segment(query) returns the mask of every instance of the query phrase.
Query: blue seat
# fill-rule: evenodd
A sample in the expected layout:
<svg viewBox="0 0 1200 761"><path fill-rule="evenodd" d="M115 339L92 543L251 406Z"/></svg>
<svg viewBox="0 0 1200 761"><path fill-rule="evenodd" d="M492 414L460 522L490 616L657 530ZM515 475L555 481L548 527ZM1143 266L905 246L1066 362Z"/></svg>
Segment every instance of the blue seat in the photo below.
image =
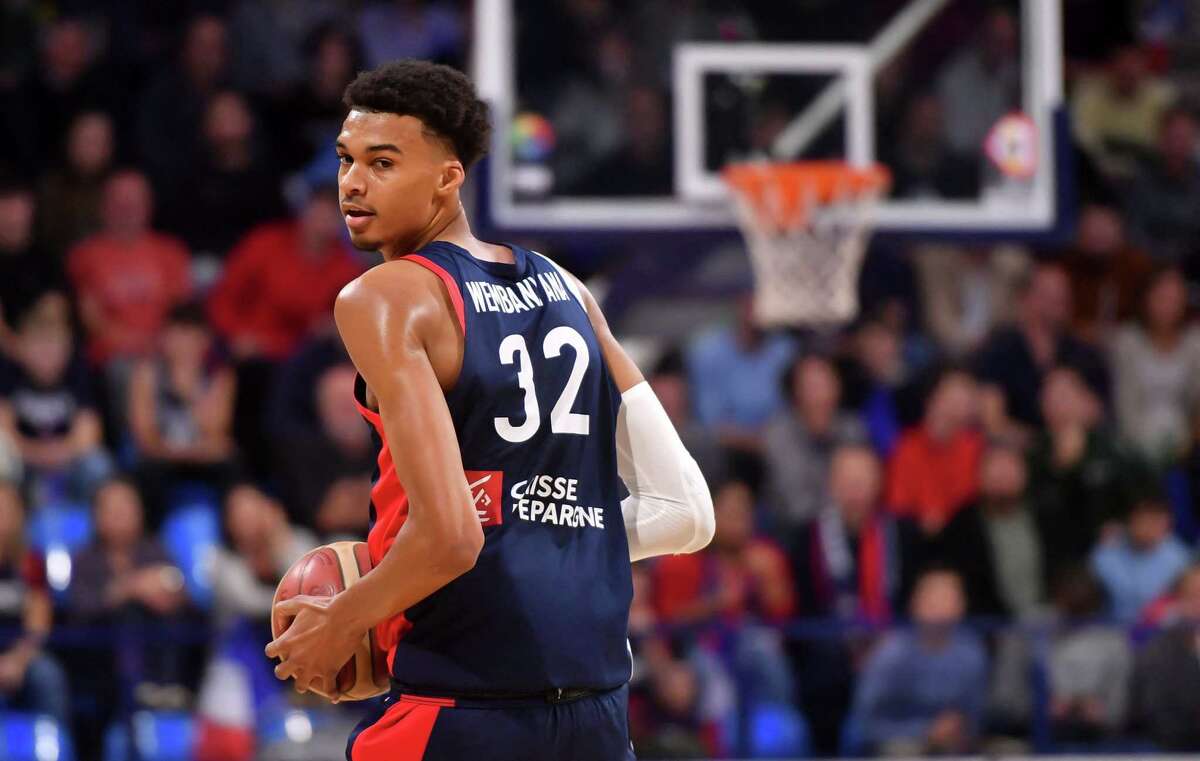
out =
<svg viewBox="0 0 1200 761"><path fill-rule="evenodd" d="M863 720L861 716L851 710L844 721L841 728L839 748L839 757L865 757L869 754L870 749Z"/></svg>
<svg viewBox="0 0 1200 761"><path fill-rule="evenodd" d="M191 761L195 742L195 721L188 713L139 711L132 716L129 725L117 724L110 726L106 734L104 757L105 761L127 761L133 757L141 761Z"/></svg>
<svg viewBox="0 0 1200 761"><path fill-rule="evenodd" d="M179 507L169 515L162 528L162 541L171 557L183 573L186 589L191 599L199 606L206 608L212 603L211 565L220 542L220 530L218 514L213 506L199 503Z"/></svg>
<svg viewBox="0 0 1200 761"><path fill-rule="evenodd" d="M748 727L749 753L752 758L774 758L805 757L810 755L811 747L810 733L807 721L799 711L790 705L779 703L762 703L752 708L748 718Z"/></svg>
<svg viewBox="0 0 1200 761"><path fill-rule="evenodd" d="M203 507L220 514L220 500L218 492L210 486L202 482L186 481L177 484L170 490L167 500L167 510L168 514L181 510Z"/></svg>
<svg viewBox="0 0 1200 761"><path fill-rule="evenodd" d="M0 759L7 761L74 761L74 752L69 734L52 718L35 714L11 712L1 712L0 717Z"/></svg>

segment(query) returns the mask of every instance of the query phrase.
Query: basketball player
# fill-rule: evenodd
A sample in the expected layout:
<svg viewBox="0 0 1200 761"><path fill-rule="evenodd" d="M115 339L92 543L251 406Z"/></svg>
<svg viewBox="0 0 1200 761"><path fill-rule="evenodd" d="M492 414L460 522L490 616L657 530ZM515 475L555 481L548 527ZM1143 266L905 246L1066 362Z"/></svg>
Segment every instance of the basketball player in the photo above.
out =
<svg viewBox="0 0 1200 761"><path fill-rule="evenodd" d="M385 261L345 288L334 307L337 326L357 368L356 399L379 439L380 451L370 510L369 548L375 570L334 598L296 598L281 604L280 612L295 621L265 652L281 660L275 675L294 679L298 690L334 684L335 674L370 628L388 654L394 686L378 712L359 725L347 747L350 761L610 761L633 758L627 731L627 686L632 662L626 639L632 559L697 550L709 543L713 530L712 504L704 480L637 368L613 338L593 298L580 283L543 256L516 246L488 244L473 237L459 195L467 171L486 149L490 130L487 111L467 77L448 67L404 60L361 74L346 90L347 117L336 142L342 210L355 247L382 252Z"/></svg>

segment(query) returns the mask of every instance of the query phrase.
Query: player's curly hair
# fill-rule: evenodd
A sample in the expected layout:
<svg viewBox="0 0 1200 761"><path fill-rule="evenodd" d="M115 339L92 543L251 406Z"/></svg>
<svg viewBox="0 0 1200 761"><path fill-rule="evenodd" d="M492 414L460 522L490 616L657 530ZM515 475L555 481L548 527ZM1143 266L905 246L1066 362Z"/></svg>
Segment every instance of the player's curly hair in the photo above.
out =
<svg viewBox="0 0 1200 761"><path fill-rule="evenodd" d="M390 62L360 74L346 87L343 99L346 108L413 116L421 120L428 129L449 143L464 167L469 167L486 153L490 138L491 128L488 105L477 97L473 83L465 74L449 66L411 59Z"/></svg>

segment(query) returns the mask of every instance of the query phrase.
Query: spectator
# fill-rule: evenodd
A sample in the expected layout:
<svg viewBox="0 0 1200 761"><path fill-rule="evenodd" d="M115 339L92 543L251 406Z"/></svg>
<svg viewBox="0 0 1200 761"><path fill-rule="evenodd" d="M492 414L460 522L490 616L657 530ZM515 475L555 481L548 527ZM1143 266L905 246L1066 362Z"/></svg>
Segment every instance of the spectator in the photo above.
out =
<svg viewBox="0 0 1200 761"><path fill-rule="evenodd" d="M397 59L417 58L455 65L462 64L464 36L461 19L451 5L440 2L419 2L415 0L377 0L365 7L359 17L359 34L363 41L369 68Z"/></svg>
<svg viewBox="0 0 1200 761"><path fill-rule="evenodd" d="M784 406L779 380L791 362L794 352L794 342L784 335L767 333L757 326L752 314L752 299L747 295L739 301L736 324L706 333L696 338L687 351L687 360L697 419L715 433L723 447L754 459L762 451L764 427Z"/></svg>
<svg viewBox="0 0 1200 761"><path fill-rule="evenodd" d="M55 283L54 269L46 255L35 244L33 230L36 202L31 189L15 176L0 171L0 355L12 352L12 331L36 299Z"/></svg>
<svg viewBox="0 0 1200 761"><path fill-rule="evenodd" d="M1062 568L1084 562L1100 536L1112 534L1125 519L1136 496L1146 485L1147 475L1138 460L1117 443L1100 425L1101 405L1076 370L1063 366L1047 374L1042 391L1042 407L1047 429L1035 439L1029 454L1030 492L1035 514L1049 554L1043 559L1048 578L1054 579Z"/></svg>
<svg viewBox="0 0 1200 761"><path fill-rule="evenodd" d="M959 627L967 604L959 578L952 571L930 570L918 580L912 601L913 629L890 632L869 659L859 680L855 709L869 744L877 751L887 755L962 754L973 748L981 728L987 663L986 653L976 636Z"/></svg>
<svg viewBox="0 0 1200 761"><path fill-rule="evenodd" d="M836 618L846 622L863 621L882 625L892 620L899 604L907 597L917 562L918 540L916 529L909 521L899 520L882 510L880 500L882 476L880 463L874 452L862 444L845 444L832 453L829 480L830 499L800 534L793 553L794 575L800 585L797 597L804 615Z"/></svg>
<svg viewBox="0 0 1200 761"><path fill-rule="evenodd" d="M88 500L95 488L112 473L112 461L103 449L101 421L94 404L87 372L75 351L69 326L45 325L31 321L16 335L13 364L0 363L0 426L16 443L25 467L28 485L43 499L59 497Z"/></svg>
<svg viewBox="0 0 1200 761"><path fill-rule="evenodd" d="M852 336L849 356L844 357L838 364L839 375L843 382L842 408L860 413L867 438L880 456L889 457L893 451L901 433L902 395L907 369L901 349L903 340L899 330L892 324L882 319L869 318L862 321Z"/></svg>
<svg viewBox="0 0 1200 761"><path fill-rule="evenodd" d="M1102 360L1095 350L1065 332L1072 311L1069 275L1061 265L1046 262L1038 264L1018 289L1017 316L1011 326L999 328L984 345L977 359L978 376L984 385L984 424L991 432L996 433L1012 426L1039 427L1042 423L1039 400L1044 377L1056 365L1067 364L1079 368L1090 385L1103 396L1107 393L1107 372Z"/></svg>
<svg viewBox="0 0 1200 761"><path fill-rule="evenodd" d="M283 218L286 212L281 195L282 180L274 159L258 131L256 118L243 96L233 91L219 91L208 100L203 114L199 158L186 183L174 185L164 199L164 227L182 238L198 256L224 258L239 239L258 224Z"/></svg>
<svg viewBox="0 0 1200 761"><path fill-rule="evenodd" d="M201 150L201 130L208 101L226 81L229 57L225 22L216 16L200 14L192 18L184 29L176 63L160 69L143 93L138 111L138 139L139 157L159 192L169 196L181 184L190 185L195 169L195 160Z"/></svg>
<svg viewBox="0 0 1200 761"><path fill-rule="evenodd" d="M1151 496L1140 499L1133 505L1123 534L1105 539L1092 553L1091 568L1105 586L1111 603L1111 611L1116 619L1127 624L1137 622L1147 607L1168 590L1188 565L1191 552L1171 531L1172 524L1170 507L1162 498Z"/></svg>
<svg viewBox="0 0 1200 761"><path fill-rule="evenodd" d="M983 455L980 467L980 492L978 500L958 513L947 525L929 552L943 563L955 569L963 581L969 603L969 612L974 616L1014 616L1027 620L1045 603L1042 541L1027 496L1027 468L1021 452L1010 446L993 444Z"/></svg>
<svg viewBox="0 0 1200 761"><path fill-rule="evenodd" d="M922 422L902 435L889 466L886 499L888 507L897 515L913 517L927 536L937 534L965 503L975 498L978 491L979 462L983 447L983 438L974 428L978 404L978 391L974 379L964 371L953 368L942 372L936 380L926 403Z"/></svg>
<svg viewBox="0 0 1200 761"><path fill-rule="evenodd" d="M1122 322L1134 318L1138 314L1140 291L1153 266L1150 257L1127 241L1122 218L1116 209L1093 204L1084 207L1079 220L1077 239L1073 247L1064 252L1062 260L1070 279L1072 312L1071 329L1075 338L1093 345L1106 345L1114 328Z"/></svg>
<svg viewBox="0 0 1200 761"><path fill-rule="evenodd" d="M116 103L112 73L105 71L98 65L100 48L94 35L80 18L62 17L50 24L43 38L40 65L28 83L26 106L36 113L41 151L46 152L55 150L61 145L69 124L82 111L88 109L108 109Z"/></svg>
<svg viewBox="0 0 1200 761"><path fill-rule="evenodd" d="M980 182L979 171L978 146L972 146L972 154L964 155L958 153L946 142L945 108L935 93L922 93L915 96L908 102L901 129L895 140L881 145L884 162L893 173L893 193L897 198L918 199L968 199L978 196Z"/></svg>
<svg viewBox="0 0 1200 761"><path fill-rule="evenodd" d="M663 94L651 87L634 85L625 96L622 130L624 139L613 151L597 160L597 167L571 186L567 193L571 195L600 196L628 195L633 196L652 196L669 195L673 188L672 156L669 141L667 105Z"/></svg>
<svg viewBox="0 0 1200 761"><path fill-rule="evenodd" d="M668 654L651 661L644 697L640 694L630 700L630 733L633 746L639 757L668 758L702 758L712 756L719 750L716 746L717 728L704 720L701 687L701 677L688 661L673 657Z"/></svg>
<svg viewBox="0 0 1200 761"><path fill-rule="evenodd" d="M1020 248L1009 246L966 248L926 245L914 251L921 291L925 326L935 340L951 357L964 358L978 349L995 326L1012 321L1014 314L1018 284L1028 271L1030 264L1028 255Z"/></svg>
<svg viewBox="0 0 1200 761"><path fill-rule="evenodd" d="M361 47L355 37L333 22L326 22L311 31L304 46L307 63L307 73L304 80L291 89L276 105L271 134L281 136L286 147L279 157L288 167L299 168L329 149L339 131L346 109L341 100L345 88L357 72L365 69Z"/></svg>
<svg viewBox="0 0 1200 761"><path fill-rule="evenodd" d="M692 394L682 352L675 348L664 353L647 379L679 434L687 450L697 462L708 484L721 483L726 480L726 467L723 454L713 434L698 423L692 412Z"/></svg>
<svg viewBox="0 0 1200 761"><path fill-rule="evenodd" d="M987 15L980 28L980 38L976 44L970 45L952 62L939 78L938 90L945 113L945 136L951 150L959 154L978 155L988 133L999 119L1018 105L1020 88L1019 38L1017 21L1008 9L996 6Z"/></svg>
<svg viewBox="0 0 1200 761"><path fill-rule="evenodd" d="M1127 196L1131 226L1139 240L1157 260L1185 264L1196 252L1196 241L1200 236L1200 163L1197 159L1197 118L1190 110L1175 106L1163 112L1158 128L1157 155L1141 168ZM1188 269L1193 274L1196 270L1193 264Z"/></svg>
<svg viewBox="0 0 1200 761"><path fill-rule="evenodd" d="M1133 178L1139 161L1151 153L1161 116L1174 99L1174 91L1170 85L1148 75L1144 54L1135 45L1125 45L1116 50L1102 73L1081 79L1077 86L1071 105L1075 138L1110 181L1123 182Z"/></svg>
<svg viewBox="0 0 1200 761"><path fill-rule="evenodd" d="M219 550L213 565L214 614L223 629L228 629L241 620L250 622L268 634L272 601L278 581L297 560L316 545L315 536L289 524L281 505L250 483L241 483L230 489L225 498L225 526L228 543ZM270 639L264 636L263 644Z"/></svg>
<svg viewBox="0 0 1200 761"><path fill-rule="evenodd" d="M275 362L288 358L321 323L331 321L332 306L340 289L362 272L362 266L344 243L336 187L327 186L312 193L298 221L266 224L254 229L231 251L223 277L215 289L209 303L212 320L238 358L262 358Z"/></svg>
<svg viewBox="0 0 1200 761"><path fill-rule="evenodd" d="M100 230L104 186L113 162L114 146L113 122L106 113L88 110L79 114L70 125L65 142L65 161L62 167L47 174L39 185L39 215L37 236L56 269L60 269L68 251L80 240Z"/></svg>
<svg viewBox="0 0 1200 761"><path fill-rule="evenodd" d="M88 333L88 357L94 364L103 365L116 358L129 359L151 353L166 316L173 305L185 299L191 289L188 252L176 239L154 232L150 228L153 199L149 185L141 174L135 171L122 171L113 175L105 185L102 213L103 227L101 231L77 244L68 255L67 268L78 299L81 319Z"/></svg>
<svg viewBox="0 0 1200 761"><path fill-rule="evenodd" d="M776 415L766 427L764 456L774 516L774 526L785 538L815 516L820 508L830 502L827 482L832 454L839 445L864 439L865 433L860 422L851 415L839 411L841 384L830 359L814 354L800 358L786 374L785 383L789 409Z"/></svg>
<svg viewBox="0 0 1200 761"><path fill-rule="evenodd" d="M1150 462L1165 466L1173 464L1185 453L1190 437L1189 414L1200 402L1200 329L1187 323L1187 286L1180 271L1172 267L1156 272L1143 289L1140 320L1122 327L1114 341L1112 364L1114 370L1116 413L1119 430Z"/></svg>
<svg viewBox="0 0 1200 761"><path fill-rule="evenodd" d="M113 632L113 663L105 671L115 675L120 684L108 683L114 689L134 687L137 702L160 707L180 706L186 701L178 687L183 675L183 649L148 631L147 627L180 622L185 599L182 572L172 564L161 545L144 535L142 501L132 481L117 477L99 488L94 500L95 539L75 557L67 610L78 623L101 624ZM115 694L103 702L114 706ZM155 645L147 647L148 636Z"/></svg>
<svg viewBox="0 0 1200 761"><path fill-rule="evenodd" d="M232 428L236 381L233 371L214 354L212 334L199 304L186 303L173 308L168 317L157 356L138 361L130 380L128 406L130 427L140 462L138 477L149 505L152 525L157 525L166 511L167 491L172 484L182 481L198 481L208 483L219 489L231 480L235 450Z"/></svg>
<svg viewBox="0 0 1200 761"><path fill-rule="evenodd" d="M268 0L241 0L230 9L228 16L231 78L238 88L257 96L270 97L286 91L303 78L306 55L304 40L318 24L328 24L340 14L336 0L309 0L281 4ZM359 65L355 71L367 68Z"/></svg>
<svg viewBox="0 0 1200 761"><path fill-rule="evenodd" d="M316 427L298 433L279 454L277 475L294 522L322 535L360 535L365 527L363 506L370 502L371 474L376 466L377 449L372 444L369 427L365 424L355 404L354 389L356 375L353 365L346 362L328 367L318 378L312 392L317 418Z"/></svg>
<svg viewBox="0 0 1200 761"><path fill-rule="evenodd" d="M17 485L0 481L0 633L0 706L49 715L65 727L68 718L67 707L68 689L62 668L44 649L45 641L51 630L53 611L42 557L26 547L24 536L24 506Z"/></svg>
<svg viewBox="0 0 1200 761"><path fill-rule="evenodd" d="M1123 731L1126 721L1133 660L1128 635L1118 628L1096 623L1104 608L1104 592L1087 570L1077 569L1061 577L1056 586L1055 603L1058 625L1051 647L1049 668L1050 686L1050 714L1056 739L1063 741L1093 741L1112 737Z"/></svg>
<svg viewBox="0 0 1200 761"><path fill-rule="evenodd" d="M1180 578L1178 584L1178 620L1169 628L1158 634L1139 654L1135 667L1133 694L1134 711L1139 723L1160 749L1173 752L1200 752L1200 722L1195 721L1200 712L1200 638L1195 634L1200 623L1200 565L1192 565Z"/></svg>

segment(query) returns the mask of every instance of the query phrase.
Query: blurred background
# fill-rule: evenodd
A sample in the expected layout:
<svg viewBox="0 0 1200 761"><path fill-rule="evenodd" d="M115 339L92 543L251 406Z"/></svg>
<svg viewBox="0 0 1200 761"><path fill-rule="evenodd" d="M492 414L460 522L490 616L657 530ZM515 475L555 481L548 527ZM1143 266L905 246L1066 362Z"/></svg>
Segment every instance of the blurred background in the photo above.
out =
<svg viewBox="0 0 1200 761"><path fill-rule="evenodd" d="M466 194L479 237L532 245L587 279L706 473L716 503L717 537L705 551L636 564L630 726L639 758L783 758L880 755L1200 752L1200 329L1200 183L1196 99L1200 92L1200 4L1191 0L806 0L204 1L0 0L0 759L143 761L337 758L362 706L327 707L275 681L263 652L274 583L295 559L319 542L363 536L375 452L351 397L354 373L331 323L337 291L378 259L348 247L334 188L341 92L356 72L399 57L429 58L471 71L496 109L496 143ZM730 159L846 156L853 98L871 103L867 145L893 178L854 288L861 308L844 326L766 328L753 317L754 273L726 200L705 196L705 182ZM872 51L868 89L843 96L802 140L794 128L842 70L772 64L704 68L687 112L675 63L682 44L867 45ZM1033 126L1002 131L1009 153L991 148L999 121L1018 112Z"/></svg>

